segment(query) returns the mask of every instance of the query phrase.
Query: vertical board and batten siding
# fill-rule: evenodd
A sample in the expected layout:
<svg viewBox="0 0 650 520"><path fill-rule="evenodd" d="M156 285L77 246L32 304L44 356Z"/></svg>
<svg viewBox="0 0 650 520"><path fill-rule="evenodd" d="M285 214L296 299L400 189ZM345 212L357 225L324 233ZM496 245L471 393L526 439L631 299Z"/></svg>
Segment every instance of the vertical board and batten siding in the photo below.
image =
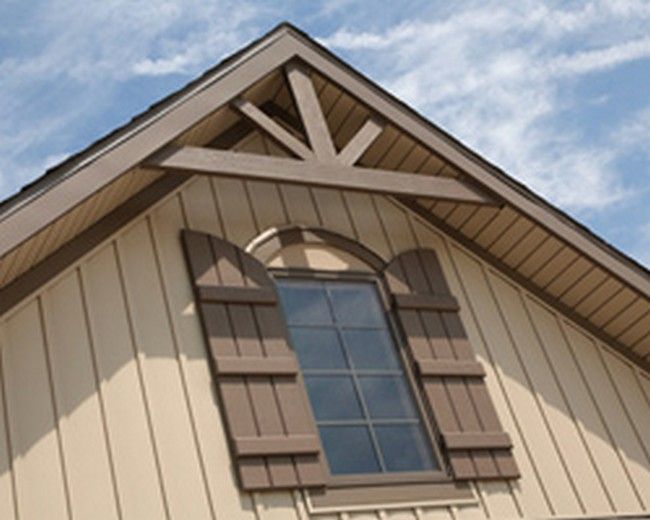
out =
<svg viewBox="0 0 650 520"><path fill-rule="evenodd" d="M0 517L25 520L47 518L215 518L228 520L321 519L352 520L400 520L498 518L587 518L591 515L650 511L650 382L647 376L518 286L386 197L266 183L194 178L0 319L1 366L0 407ZM321 226L359 240L385 258L417 246L435 248L453 294L458 298L468 336L487 373L486 382L505 430L510 433L522 479L512 482L476 483L477 505L405 507L311 515L301 492L240 493L237 489L179 239L182 228L212 233L244 246L262 230L292 222ZM270 146L254 138L249 146Z"/></svg>

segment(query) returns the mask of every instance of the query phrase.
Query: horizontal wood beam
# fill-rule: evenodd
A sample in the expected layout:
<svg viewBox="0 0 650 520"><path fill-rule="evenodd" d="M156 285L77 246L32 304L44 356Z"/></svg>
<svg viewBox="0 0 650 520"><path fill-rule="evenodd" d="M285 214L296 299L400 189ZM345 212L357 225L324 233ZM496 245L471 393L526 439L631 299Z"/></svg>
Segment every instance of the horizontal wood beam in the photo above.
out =
<svg viewBox="0 0 650 520"><path fill-rule="evenodd" d="M299 369L298 365L294 358L290 357L216 357L214 358L217 375L236 375L241 376L246 375L251 376L255 375L260 376L297 376Z"/></svg>
<svg viewBox="0 0 650 520"><path fill-rule="evenodd" d="M199 301L213 303L237 303L244 304L273 305L277 303L277 298L274 290L270 288L244 287L214 286L199 286L197 289Z"/></svg>
<svg viewBox="0 0 650 520"><path fill-rule="evenodd" d="M315 455L319 453L320 449L320 444L318 438L314 435L292 435L290 436L245 437L235 438L234 441L236 455L239 457L252 456L273 456L310 454Z"/></svg>
<svg viewBox="0 0 650 520"><path fill-rule="evenodd" d="M416 361L419 373L423 376L438 377L485 377L486 373L479 361L461 361L453 359L425 359Z"/></svg>
<svg viewBox="0 0 650 520"><path fill-rule="evenodd" d="M313 152L303 143L268 116L260 109L247 100L239 99L232 103L232 106L251 122L264 131L279 144L287 149L287 150L304 159L312 159L315 157Z"/></svg>
<svg viewBox="0 0 650 520"><path fill-rule="evenodd" d="M398 308L403 309L409 309L450 312L459 311L459 306L457 301L453 296L449 295L417 294L394 294L394 299Z"/></svg>
<svg viewBox="0 0 650 520"><path fill-rule="evenodd" d="M512 447L512 443L507 433L499 432L451 432L447 433L443 432L442 436L446 446L450 450L481 449L507 449Z"/></svg>
<svg viewBox="0 0 650 520"><path fill-rule="evenodd" d="M148 167L161 169L174 173L199 174L290 183L305 185L423 198L428 198L470 203L493 205L498 204L492 198L473 189L457 179L436 177L392 171L347 166L328 162L308 161L188 146L169 146L154 154L145 162Z"/></svg>

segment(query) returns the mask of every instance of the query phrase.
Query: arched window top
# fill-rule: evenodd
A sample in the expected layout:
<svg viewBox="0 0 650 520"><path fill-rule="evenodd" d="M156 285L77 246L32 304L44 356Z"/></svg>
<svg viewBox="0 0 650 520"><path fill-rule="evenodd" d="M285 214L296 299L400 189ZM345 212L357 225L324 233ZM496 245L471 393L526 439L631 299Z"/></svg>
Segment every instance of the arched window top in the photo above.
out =
<svg viewBox="0 0 650 520"><path fill-rule="evenodd" d="M287 228L271 229L256 238L246 247L246 251L254 256L268 267L309 269L329 271L352 271L381 272L387 263L382 258L371 250L358 242L337 233L320 228L292 226Z"/></svg>

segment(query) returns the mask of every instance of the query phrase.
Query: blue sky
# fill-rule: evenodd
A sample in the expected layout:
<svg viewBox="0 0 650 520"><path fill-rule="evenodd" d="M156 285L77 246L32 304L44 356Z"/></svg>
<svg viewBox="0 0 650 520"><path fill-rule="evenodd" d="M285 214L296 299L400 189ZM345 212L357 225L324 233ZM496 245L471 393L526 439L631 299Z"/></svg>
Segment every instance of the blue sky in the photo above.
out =
<svg viewBox="0 0 650 520"><path fill-rule="evenodd" d="M284 19L296 24L351 64L519 180L593 229L597 234L646 265L650 264L650 3L646 1L538 2L525 0L359 2L347 0L254 2L223 0L161 0L133 1L49 0L45 1L1 0L0 13L0 200L50 167L100 137Z"/></svg>

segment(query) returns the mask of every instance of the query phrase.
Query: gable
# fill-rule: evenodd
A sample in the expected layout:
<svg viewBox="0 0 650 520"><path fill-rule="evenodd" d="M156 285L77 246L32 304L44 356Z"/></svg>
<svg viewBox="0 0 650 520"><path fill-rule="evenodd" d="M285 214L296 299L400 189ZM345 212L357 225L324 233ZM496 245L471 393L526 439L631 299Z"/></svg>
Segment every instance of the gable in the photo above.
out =
<svg viewBox="0 0 650 520"><path fill-rule="evenodd" d="M335 147L339 152L367 121L370 114L382 116L383 128L358 160L358 165L372 169L399 171L428 177L457 178L498 200L498 206L472 202L398 197L401 203L479 255L579 323L647 369L650 352L650 302L648 298L650 282L647 271L598 240L576 224L372 84L292 28L280 27L213 71L78 158L43 190L5 209L0 225L0 283L8 289L33 267L133 195L167 174L141 164L154 152L169 144L232 149L243 142L255 141L254 153L284 157L292 155L261 133L229 104L238 95L261 108L306 147L308 140L281 67L298 56L308 67Z"/></svg>

